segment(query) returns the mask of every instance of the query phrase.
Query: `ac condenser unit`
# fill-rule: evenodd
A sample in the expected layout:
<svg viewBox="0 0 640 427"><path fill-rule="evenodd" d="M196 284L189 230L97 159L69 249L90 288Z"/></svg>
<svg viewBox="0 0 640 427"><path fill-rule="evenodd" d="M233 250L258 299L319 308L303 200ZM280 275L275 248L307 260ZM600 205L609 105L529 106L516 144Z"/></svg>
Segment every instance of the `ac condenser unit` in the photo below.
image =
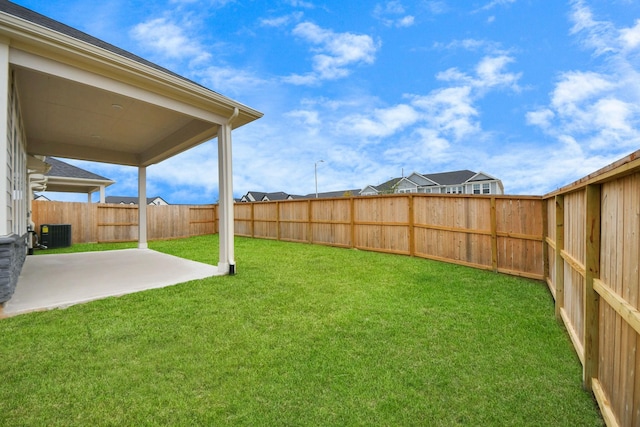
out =
<svg viewBox="0 0 640 427"><path fill-rule="evenodd" d="M42 224L40 230L40 238L39 240L40 244L49 248L57 248L68 247L72 245L71 224Z"/></svg>

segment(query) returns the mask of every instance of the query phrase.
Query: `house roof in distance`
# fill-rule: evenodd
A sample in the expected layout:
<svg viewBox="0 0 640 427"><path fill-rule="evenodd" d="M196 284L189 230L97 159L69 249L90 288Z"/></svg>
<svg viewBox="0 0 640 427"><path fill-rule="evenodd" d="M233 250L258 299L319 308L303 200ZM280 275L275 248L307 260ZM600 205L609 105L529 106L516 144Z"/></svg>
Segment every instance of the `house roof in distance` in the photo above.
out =
<svg viewBox="0 0 640 427"><path fill-rule="evenodd" d="M421 175L441 185L452 185L464 183L477 174L478 173L468 170L458 170L449 172L426 174Z"/></svg>
<svg viewBox="0 0 640 427"><path fill-rule="evenodd" d="M105 199L105 203L115 204L136 205L138 204L138 197L124 196L107 196ZM146 197L147 205L148 205L157 200L162 200L165 204L169 204L165 200L160 197L156 196L157 197Z"/></svg>

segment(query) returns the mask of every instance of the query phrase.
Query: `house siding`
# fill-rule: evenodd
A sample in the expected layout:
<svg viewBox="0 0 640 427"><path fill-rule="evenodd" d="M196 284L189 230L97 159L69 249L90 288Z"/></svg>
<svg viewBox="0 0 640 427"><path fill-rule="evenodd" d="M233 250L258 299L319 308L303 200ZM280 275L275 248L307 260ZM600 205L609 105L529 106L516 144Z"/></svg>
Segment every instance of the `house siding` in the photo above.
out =
<svg viewBox="0 0 640 427"><path fill-rule="evenodd" d="M7 101L8 109L7 113L6 154L6 185L4 193L6 212L6 229L8 233L0 238L0 304L9 300L13 294L23 265L26 258L27 249L28 193L28 186L24 129L19 103L18 95L14 78L10 75L8 97Z"/></svg>

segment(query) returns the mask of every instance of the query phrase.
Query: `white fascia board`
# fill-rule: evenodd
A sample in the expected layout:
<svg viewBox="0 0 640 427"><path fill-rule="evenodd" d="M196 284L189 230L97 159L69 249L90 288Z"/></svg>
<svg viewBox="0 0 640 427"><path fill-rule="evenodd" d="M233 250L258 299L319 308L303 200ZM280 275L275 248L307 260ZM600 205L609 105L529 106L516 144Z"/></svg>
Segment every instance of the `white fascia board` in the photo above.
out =
<svg viewBox="0 0 640 427"><path fill-rule="evenodd" d="M397 190L397 188L416 188L420 185L415 182L407 178L402 178L395 186ZM407 185L402 185L405 184Z"/></svg>
<svg viewBox="0 0 640 427"><path fill-rule="evenodd" d="M414 172L407 178L411 180L411 177L415 175L416 176L423 180L428 182L432 184L429 185L438 185L440 184L432 180L417 172ZM424 186L423 184L417 183L419 187L420 186Z"/></svg>
<svg viewBox="0 0 640 427"><path fill-rule="evenodd" d="M470 183L481 175L486 177L490 179L482 181L499 181L498 179L488 174L481 171L471 177L467 180L464 182L468 182Z"/></svg>

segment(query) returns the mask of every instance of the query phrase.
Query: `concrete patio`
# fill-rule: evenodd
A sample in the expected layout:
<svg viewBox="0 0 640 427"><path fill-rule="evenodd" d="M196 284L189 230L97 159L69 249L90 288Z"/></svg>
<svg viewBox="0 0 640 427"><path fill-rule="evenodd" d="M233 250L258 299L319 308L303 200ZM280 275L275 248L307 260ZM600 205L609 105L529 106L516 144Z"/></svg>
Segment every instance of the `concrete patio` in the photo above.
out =
<svg viewBox="0 0 640 427"><path fill-rule="evenodd" d="M28 256L23 267L14 295L0 310L0 317L8 317L29 312L59 308L65 308L72 305L113 296L119 296L144 290L169 286L193 280L219 275L217 266L192 261L148 249L127 249L111 251Z"/></svg>

